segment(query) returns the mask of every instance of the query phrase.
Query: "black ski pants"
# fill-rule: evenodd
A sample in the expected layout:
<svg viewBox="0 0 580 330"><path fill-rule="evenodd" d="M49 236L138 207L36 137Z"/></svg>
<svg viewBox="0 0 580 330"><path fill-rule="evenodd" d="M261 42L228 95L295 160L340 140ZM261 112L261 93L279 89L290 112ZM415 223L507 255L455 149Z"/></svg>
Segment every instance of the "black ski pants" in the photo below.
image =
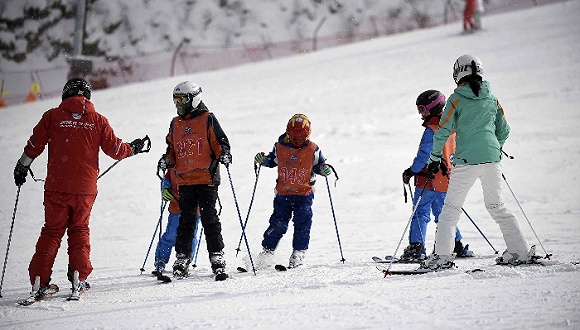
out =
<svg viewBox="0 0 580 330"><path fill-rule="evenodd" d="M191 256L192 240L195 232L197 208L200 207L201 221L204 231L208 252L218 252L223 250L224 246L221 230L221 224L215 207L218 194L218 186L212 185L185 185L179 187L179 204L181 212L177 233L175 249L176 254L184 254L187 256Z"/></svg>

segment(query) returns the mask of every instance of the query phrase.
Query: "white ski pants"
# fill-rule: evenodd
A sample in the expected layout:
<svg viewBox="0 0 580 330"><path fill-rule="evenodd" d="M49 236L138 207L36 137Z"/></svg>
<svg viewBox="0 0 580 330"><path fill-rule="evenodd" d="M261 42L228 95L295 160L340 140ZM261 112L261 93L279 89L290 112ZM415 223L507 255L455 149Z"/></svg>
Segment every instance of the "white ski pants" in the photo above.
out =
<svg viewBox="0 0 580 330"><path fill-rule="evenodd" d="M478 178L481 182L485 205L492 218L497 222L503 235L507 249L510 253L527 254L529 250L529 245L514 214L505 207L502 197L502 167L499 162L474 165L460 165L453 168L447 193L437 227L436 236L435 253L444 256L448 256L452 254L457 223L462 212L462 207L469 191Z"/></svg>

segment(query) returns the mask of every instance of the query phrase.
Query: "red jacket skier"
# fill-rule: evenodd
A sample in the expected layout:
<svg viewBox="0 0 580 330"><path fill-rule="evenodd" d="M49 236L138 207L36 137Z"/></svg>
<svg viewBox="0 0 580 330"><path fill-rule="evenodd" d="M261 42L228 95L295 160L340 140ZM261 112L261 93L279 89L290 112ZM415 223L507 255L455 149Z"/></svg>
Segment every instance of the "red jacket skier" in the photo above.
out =
<svg viewBox="0 0 580 330"><path fill-rule="evenodd" d="M473 20L473 16L477 6L477 1L475 0L465 0L465 6L463 16L463 31L466 32L470 32L473 30L477 29L475 24Z"/></svg>
<svg viewBox="0 0 580 330"><path fill-rule="evenodd" d="M73 284L73 289L84 288L85 281L93 269L90 258L89 219L91 210L97 194L97 179L99 171L99 149L112 158L118 160L137 154L143 149L144 142L139 138L129 144L116 137L107 119L96 111L90 99L92 89L86 80L79 78L73 78L66 83L63 90L61 104L57 107L46 111L34 129L14 170L14 178L17 186L24 184L32 161L41 154L48 144L48 154L47 175L44 190L45 223L36 245L36 250L29 265L29 274L34 293L40 293L48 287L51 279L52 269L63 235L67 230L69 262L68 278Z"/></svg>

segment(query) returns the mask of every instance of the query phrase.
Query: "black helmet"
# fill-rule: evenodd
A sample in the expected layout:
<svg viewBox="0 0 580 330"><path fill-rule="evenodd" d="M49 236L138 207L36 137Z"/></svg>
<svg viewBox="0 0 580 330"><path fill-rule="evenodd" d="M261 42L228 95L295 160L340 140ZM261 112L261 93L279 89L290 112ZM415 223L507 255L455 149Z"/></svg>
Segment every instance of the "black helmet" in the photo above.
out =
<svg viewBox="0 0 580 330"><path fill-rule="evenodd" d="M62 101L69 97L74 96L80 95L84 96L89 100L91 96L91 88L89 84L85 79L81 78L73 78L68 80L63 89L62 94Z"/></svg>
<svg viewBox="0 0 580 330"><path fill-rule="evenodd" d="M432 117L441 115L445 106L446 99L444 95L440 92L436 90L427 90L419 95L416 101L416 105L419 113L423 120L428 120Z"/></svg>

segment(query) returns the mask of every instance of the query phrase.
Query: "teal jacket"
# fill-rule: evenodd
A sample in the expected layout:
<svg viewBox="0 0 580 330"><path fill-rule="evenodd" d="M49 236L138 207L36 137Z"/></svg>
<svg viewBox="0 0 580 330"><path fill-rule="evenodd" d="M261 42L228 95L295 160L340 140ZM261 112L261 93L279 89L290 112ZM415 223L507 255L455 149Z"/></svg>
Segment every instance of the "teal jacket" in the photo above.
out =
<svg viewBox="0 0 580 330"><path fill-rule="evenodd" d="M509 136L510 128L505 118L503 109L496 97L491 94L489 81L482 81L479 96L475 95L468 84L458 86L448 99L438 129L433 138L433 146L429 161L440 160L443 146L452 132L456 130L456 151L453 163L457 165L471 165L501 161L502 155L501 148Z"/></svg>

